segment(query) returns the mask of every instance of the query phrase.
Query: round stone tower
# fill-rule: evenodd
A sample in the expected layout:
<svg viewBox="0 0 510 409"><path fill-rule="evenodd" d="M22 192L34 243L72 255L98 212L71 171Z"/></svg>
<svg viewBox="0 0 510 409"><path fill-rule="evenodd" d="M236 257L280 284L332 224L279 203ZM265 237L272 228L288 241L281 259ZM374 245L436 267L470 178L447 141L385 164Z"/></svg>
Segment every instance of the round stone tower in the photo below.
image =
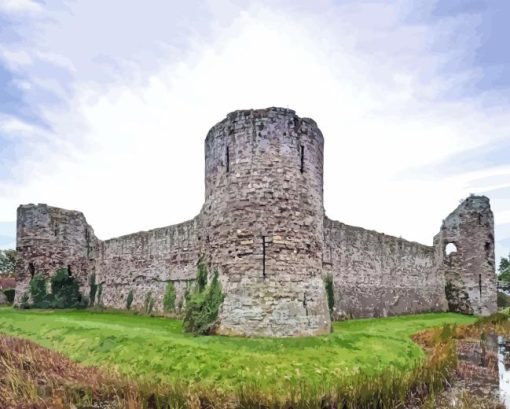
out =
<svg viewBox="0 0 510 409"><path fill-rule="evenodd" d="M225 296L219 319L218 334L276 336L315 335L329 333L331 326L324 284L321 276L322 266L324 208L323 203L323 137L314 120L298 117L293 110L279 108L235 111L209 131L205 143L205 202L202 212L202 240L205 260L208 265L219 272Z"/></svg>

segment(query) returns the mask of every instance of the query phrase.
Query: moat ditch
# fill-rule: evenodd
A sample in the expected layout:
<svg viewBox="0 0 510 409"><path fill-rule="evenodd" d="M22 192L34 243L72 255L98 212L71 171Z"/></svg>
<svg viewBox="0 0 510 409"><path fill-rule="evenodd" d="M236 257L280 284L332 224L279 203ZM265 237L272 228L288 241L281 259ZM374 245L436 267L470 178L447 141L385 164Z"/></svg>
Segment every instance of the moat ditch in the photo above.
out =
<svg viewBox="0 0 510 409"><path fill-rule="evenodd" d="M479 340L473 339L467 339L459 340L457 344L458 364L453 384L439 396L436 402L438 408L463 408L467 407L505 409L510 409L510 337L493 334L486 334L482 333Z"/></svg>
<svg viewBox="0 0 510 409"><path fill-rule="evenodd" d="M0 332L8 335L0 335L0 394L14 402L25 402L36 392L34 399L45 402L65 398L79 408L99 402L121 402L119 408L128 407L125 399L136 399L140 407L175 407L176 400L182 403L181 407L229 409L259 408L272 409L396 409L475 409L507 409L510 398L510 319L506 313L478 319L453 314L433 314L335 323L335 332L327 336L295 339L253 339L230 337L195 337L182 332L182 323L176 320L114 312L72 311L44 311L0 309ZM84 373L93 372L94 376L76 377L82 365ZM349 367L355 367L356 373L344 374ZM182 381L171 377L174 370ZM340 363L343 372L334 372ZM268 378L272 385L261 385ZM70 369L62 377L62 368ZM147 406L154 401L160 406ZM269 367L273 372L262 372Z"/></svg>

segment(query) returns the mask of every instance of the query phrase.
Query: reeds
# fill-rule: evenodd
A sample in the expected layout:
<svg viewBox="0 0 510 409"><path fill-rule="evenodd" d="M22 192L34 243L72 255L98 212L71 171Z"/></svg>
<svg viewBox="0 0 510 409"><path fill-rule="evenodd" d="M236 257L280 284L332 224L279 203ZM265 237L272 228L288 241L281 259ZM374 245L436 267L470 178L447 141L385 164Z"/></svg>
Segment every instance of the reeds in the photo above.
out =
<svg viewBox="0 0 510 409"><path fill-rule="evenodd" d="M379 375L350 374L319 385L312 385L305 382L290 385L286 390L266 392L256 385L245 385L234 393L216 391L214 387L195 384L157 385L149 381L131 380L114 373L106 373L96 368L86 367L71 361L59 354L41 347L29 341L0 335L0 408L131 408L209 408L232 409L236 408L271 409L379 409L402 408L411 403L423 402L427 396L439 393L445 386L456 365L456 352L453 338L436 341L430 346L427 358L417 363L412 370L405 371L389 368Z"/></svg>

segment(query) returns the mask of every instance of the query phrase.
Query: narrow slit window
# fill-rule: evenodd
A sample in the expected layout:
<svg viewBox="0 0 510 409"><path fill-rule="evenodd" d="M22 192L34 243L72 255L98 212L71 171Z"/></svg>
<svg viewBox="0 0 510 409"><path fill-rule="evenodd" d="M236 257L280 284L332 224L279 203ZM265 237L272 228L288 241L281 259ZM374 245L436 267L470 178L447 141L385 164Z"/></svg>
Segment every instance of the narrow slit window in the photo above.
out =
<svg viewBox="0 0 510 409"><path fill-rule="evenodd" d="M480 299L482 296L482 276L483 275L479 274L479 287Z"/></svg>
<svg viewBox="0 0 510 409"><path fill-rule="evenodd" d="M484 249L485 249L486 257L489 258L491 257L492 249L492 247L491 242L485 242Z"/></svg>
<svg viewBox="0 0 510 409"><path fill-rule="evenodd" d="M29 272L31 276L31 278L33 278L35 273L35 267L33 263L31 261L29 264Z"/></svg>
<svg viewBox="0 0 510 409"><path fill-rule="evenodd" d="M478 214L478 225L481 225L481 214Z"/></svg>
<svg viewBox="0 0 510 409"><path fill-rule="evenodd" d="M90 249L91 251L90 244L90 234L88 228L87 230L86 228L85 233L86 249L87 257L90 257Z"/></svg>
<svg viewBox="0 0 510 409"><path fill-rule="evenodd" d="M226 148L226 172L228 173L230 170L230 153L228 145Z"/></svg>
<svg viewBox="0 0 510 409"><path fill-rule="evenodd" d="M72 272L71 267L69 264L67 267L68 276L70 277L72 276Z"/></svg>
<svg viewBox="0 0 510 409"><path fill-rule="evenodd" d="M266 236L262 236L262 268L263 278L267 277L266 276Z"/></svg>
<svg viewBox="0 0 510 409"><path fill-rule="evenodd" d="M305 149L304 145L301 145L300 148L300 170L302 174L304 171L304 157Z"/></svg>

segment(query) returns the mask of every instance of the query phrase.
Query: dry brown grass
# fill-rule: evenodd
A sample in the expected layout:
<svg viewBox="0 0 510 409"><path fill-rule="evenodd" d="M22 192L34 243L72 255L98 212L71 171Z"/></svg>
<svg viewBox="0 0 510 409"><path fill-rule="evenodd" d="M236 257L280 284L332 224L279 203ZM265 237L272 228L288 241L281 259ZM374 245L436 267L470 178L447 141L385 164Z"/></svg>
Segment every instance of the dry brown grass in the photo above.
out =
<svg viewBox="0 0 510 409"><path fill-rule="evenodd" d="M145 393L141 385L129 381L115 374L105 374L96 368L83 366L64 357L60 354L42 347L32 342L17 338L0 335L0 409L19 409L102 408L107 409L126 408L133 409L158 407L154 393ZM189 407L193 407L193 401L189 400ZM181 407L178 402L171 407ZM172 390L166 390L167 394L171 395Z"/></svg>
<svg viewBox="0 0 510 409"><path fill-rule="evenodd" d="M58 353L47 349L29 341L0 334L0 409L65 409L69 408L94 409L110 409L205 408L219 407L226 408L231 407L230 400L212 391L189 390L184 386L155 385L148 382L135 382L115 373L106 373L96 368L82 365L72 361Z"/></svg>
<svg viewBox="0 0 510 409"><path fill-rule="evenodd" d="M510 329L509 323L489 323L481 325L459 326L446 326L440 329L420 333L412 338L427 350L427 359L414 369L403 373L390 369L381 376L373 377L362 375L338 379L335 384L326 385L320 390L310 390L304 387L293 390L289 398L285 393L268 395L256 387L248 385L235 394L225 395L210 389L201 389L187 385L159 385L148 382L133 381L116 374L81 365L29 341L0 335L0 409L86 408L121 409L161 408L222 409L246 408L269 409L304 409L371 408L384 409L420 406L430 395L437 396L448 383L456 367L458 372L456 345L454 339L479 339L488 331L502 332ZM466 398L462 408L489 407L495 406L466 406L475 400Z"/></svg>
<svg viewBox="0 0 510 409"><path fill-rule="evenodd" d="M96 369L81 366L63 357L59 354L48 350L28 341L6 336L0 336L0 408L64 408L69 407L69 403L77 398L83 402L88 401L92 404L96 400L100 400L100 391L105 382L104 376Z"/></svg>
<svg viewBox="0 0 510 409"><path fill-rule="evenodd" d="M429 354L434 351L438 343L448 338L455 341L458 360L453 377L454 384L451 393L445 393L438 397L430 396L423 407L425 409L439 408L444 409L502 409L506 407L497 401L497 394L492 394L492 390L497 391L499 378L497 362L497 350L493 348L495 342L494 337L499 335L510 338L510 324L508 315L498 313L488 317L479 319L475 324L457 326L453 325L431 330L424 331L413 336L413 340L422 346ZM492 343L493 347L488 347Z"/></svg>
<svg viewBox="0 0 510 409"><path fill-rule="evenodd" d="M263 393L255 387L248 386L236 394L227 396L213 391L182 386L157 385L132 381L113 373L105 373L95 368L87 367L69 360L58 353L46 349L30 341L0 335L0 409L87 408L129 409L150 408L195 408L206 409L219 408L223 409L240 408L276 409L303 408L403 408L406 401L420 402L430 391L440 390L451 364L451 345L442 343L432 350L425 364L406 374L390 370L383 376L375 378L364 376L345 378L337 385L331 385L325 390L309 390L305 388L294 391L291 398L284 398L285 394L280 395Z"/></svg>

